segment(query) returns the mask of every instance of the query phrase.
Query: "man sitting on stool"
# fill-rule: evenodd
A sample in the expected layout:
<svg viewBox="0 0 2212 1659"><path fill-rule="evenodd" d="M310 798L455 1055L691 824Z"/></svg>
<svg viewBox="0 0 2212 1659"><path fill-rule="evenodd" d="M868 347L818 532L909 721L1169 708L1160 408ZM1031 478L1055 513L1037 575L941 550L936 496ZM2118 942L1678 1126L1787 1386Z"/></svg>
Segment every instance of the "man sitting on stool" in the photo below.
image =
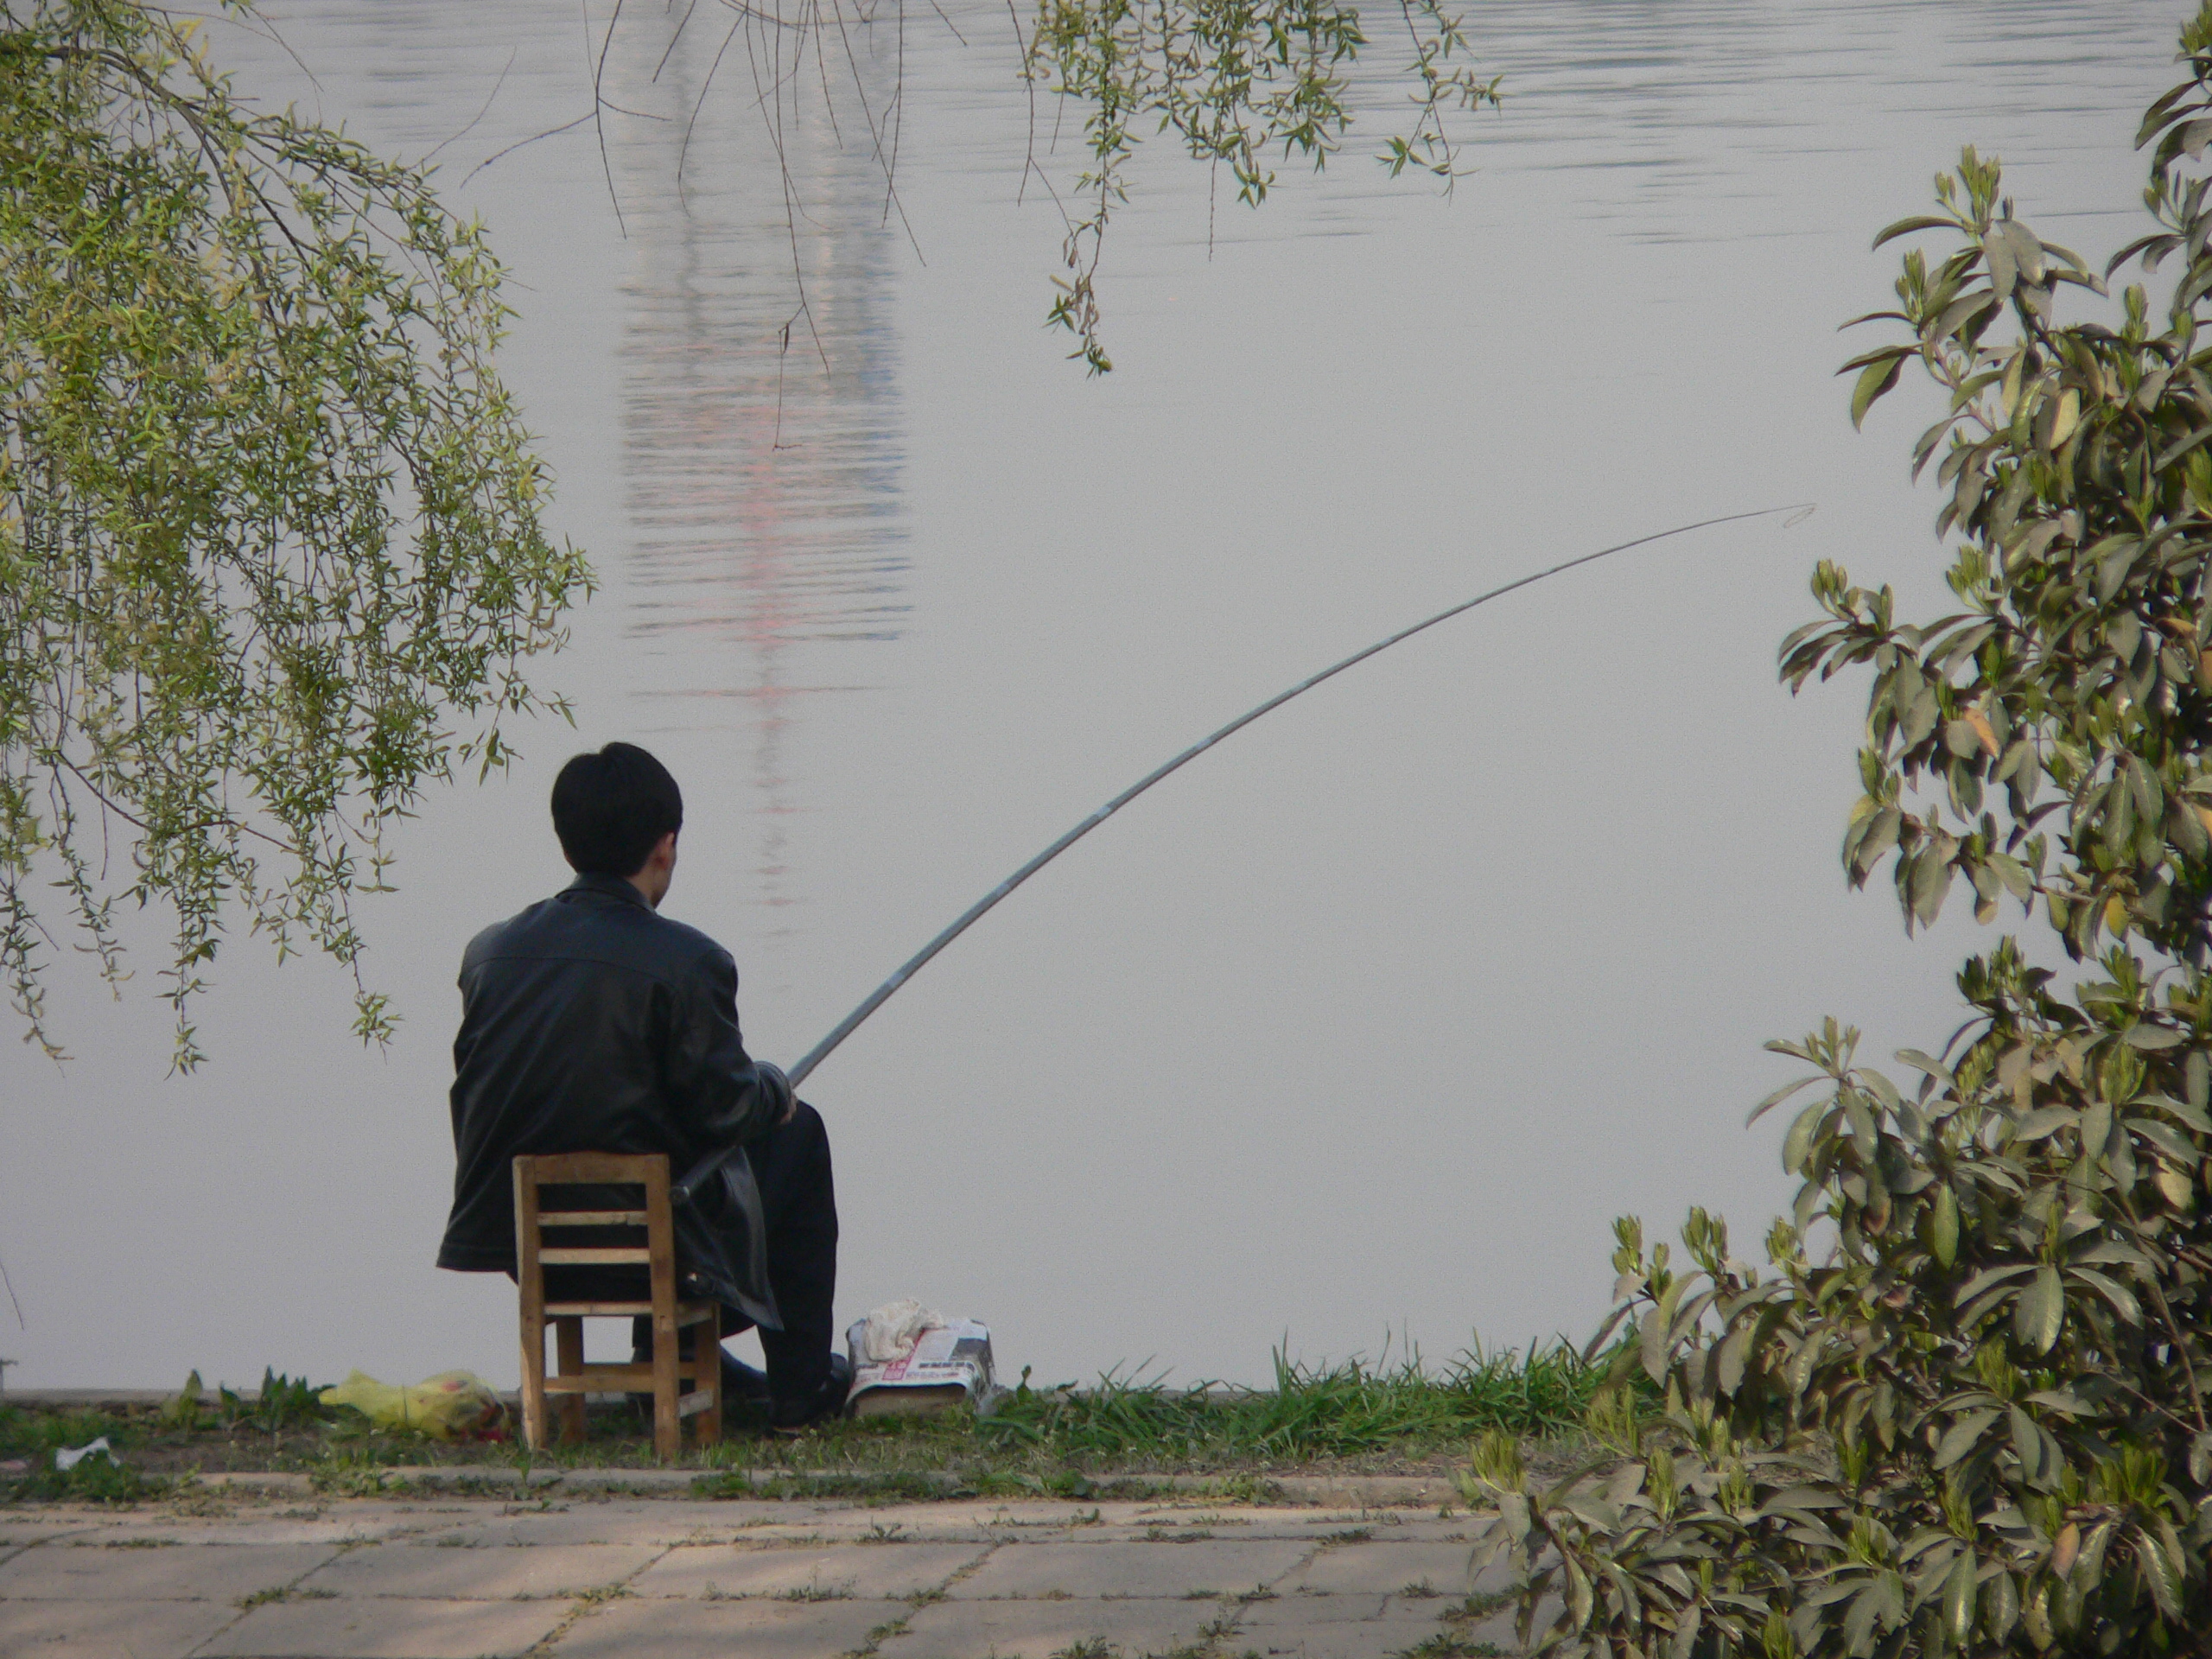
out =
<svg viewBox="0 0 2212 1659"><path fill-rule="evenodd" d="M668 1154L674 1177L722 1147L741 1147L673 1219L683 1292L721 1303L721 1336L760 1327L767 1374L722 1355L725 1396L768 1403L775 1428L793 1433L843 1407L850 1366L831 1349L837 1229L829 1145L819 1114L795 1098L782 1071L745 1053L735 1012L736 971L731 956L702 932L655 914L672 880L683 810L677 784L657 759L634 745L614 743L569 760L552 789L553 824L575 880L562 892L480 933L467 947L459 980L464 1002L450 1103L457 1155L454 1199L437 1265L456 1270L516 1272L512 1164L514 1156L588 1151ZM547 1270L552 1300L641 1300L635 1269L576 1268ZM651 1320L636 1319L632 1344L640 1362L651 1357ZM575 1207L622 1207L612 1195L579 1199Z"/></svg>

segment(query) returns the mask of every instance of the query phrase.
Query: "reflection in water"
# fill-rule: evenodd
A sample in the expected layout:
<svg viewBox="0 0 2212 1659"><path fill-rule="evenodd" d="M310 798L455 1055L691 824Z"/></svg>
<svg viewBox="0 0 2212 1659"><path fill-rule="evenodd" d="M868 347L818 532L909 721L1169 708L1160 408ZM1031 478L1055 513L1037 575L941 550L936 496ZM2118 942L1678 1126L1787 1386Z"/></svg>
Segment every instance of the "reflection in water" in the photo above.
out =
<svg viewBox="0 0 2212 1659"><path fill-rule="evenodd" d="M902 448L889 289L899 232L883 223L883 174L868 137L884 87L830 103L792 71L819 36L771 38L746 14L734 39L672 12L617 36L606 96L630 116L616 149L617 185L634 254L622 354L627 506L633 533L623 575L630 638L681 667L632 690L655 699L737 699L746 715L706 722L747 743L759 904L777 911L801 901L786 888L786 822L799 808L788 788L784 751L801 697L853 686L804 683L808 646L898 639L908 560L899 493ZM853 39L849 74L868 75L869 35ZM789 930L774 922L754 937L773 941ZM787 233L785 201L800 234Z"/></svg>
<svg viewBox="0 0 2212 1659"><path fill-rule="evenodd" d="M2162 88L2175 27L2167 6L2044 0L1936 6L1922 0L1854 0L1847 4L1773 3L1773 0L1491 0L1473 15L1470 45L1485 70L1504 73L1504 105L1472 119L1462 190L1488 200L1506 170L1554 176L1545 208L1561 220L1599 225L1630 244L1707 244L1825 233L1837 203L1805 188L1829 156L1884 153L1902 125L1953 115L1955 132L1928 156L1931 168L1974 140L2012 162L2078 161L2084 143L2081 118L2105 116ZM1361 125L1323 187L1325 228L1343 231L1381 226L1398 211L1363 161L1366 141L1400 118L1399 62L1385 45L1372 48L1359 71ZM1241 239L1270 240L1281 228L1262 216L1222 220ZM2133 206L2101 198L2094 205L2041 203L2043 213L2133 213Z"/></svg>

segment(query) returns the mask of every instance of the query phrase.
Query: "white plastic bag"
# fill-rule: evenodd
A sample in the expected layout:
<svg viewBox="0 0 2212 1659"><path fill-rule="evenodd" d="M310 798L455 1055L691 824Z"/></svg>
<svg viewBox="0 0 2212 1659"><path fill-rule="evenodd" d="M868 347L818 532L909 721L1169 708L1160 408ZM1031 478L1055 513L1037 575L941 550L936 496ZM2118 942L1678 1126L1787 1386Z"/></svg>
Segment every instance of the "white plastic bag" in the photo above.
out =
<svg viewBox="0 0 2212 1659"><path fill-rule="evenodd" d="M356 1370L341 1384L322 1390L319 1402L327 1406L350 1406L362 1412L379 1429L411 1429L439 1440L490 1436L497 1431L505 1416L505 1405L488 1383L467 1370L441 1373L411 1387L385 1384Z"/></svg>
<svg viewBox="0 0 2212 1659"><path fill-rule="evenodd" d="M86 1445L77 1448L57 1448L54 1453L54 1465L57 1471L66 1472L95 1453L104 1456L112 1462L116 1461L107 1436L100 1436Z"/></svg>
<svg viewBox="0 0 2212 1659"><path fill-rule="evenodd" d="M944 1328L952 1323L943 1315L911 1298L902 1298L878 1307L866 1316L861 1349L866 1361L880 1364L911 1357L924 1332Z"/></svg>

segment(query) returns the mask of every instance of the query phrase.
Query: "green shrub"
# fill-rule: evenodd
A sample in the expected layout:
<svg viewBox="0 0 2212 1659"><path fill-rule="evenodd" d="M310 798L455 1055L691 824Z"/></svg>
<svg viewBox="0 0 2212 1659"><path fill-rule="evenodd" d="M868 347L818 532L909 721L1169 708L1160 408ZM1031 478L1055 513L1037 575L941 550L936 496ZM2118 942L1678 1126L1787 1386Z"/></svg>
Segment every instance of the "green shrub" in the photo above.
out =
<svg viewBox="0 0 2212 1659"><path fill-rule="evenodd" d="M1918 626L1826 563L1812 584L1824 616L1784 642L1782 672L1793 686L1860 663L1874 671L1859 803L1843 849L1854 883L1888 858L1909 928L1929 923L1961 876L1986 920L2006 893L2043 911L2070 956L2097 971L2064 996L2008 937L1959 975L1970 1020L1938 1056L1904 1051L1905 1084L1855 1063L1856 1033L1834 1024L1779 1049L1815 1069L1758 1110L1818 1085L1789 1128L1783 1158L1802 1185L1758 1269L1732 1255L1723 1224L1693 1211L1681 1266L1622 1222L1616 1300L1638 1338L1615 1379L1638 1370L1666 1391L1657 1424L1617 1408L1592 1414L1623 1458L1539 1492L1503 1435L1478 1445L1472 1485L1501 1509L1489 1543L1532 1573L1522 1620L1541 1652L1798 1656L2212 1653L2212 1229L2206 1211L2212 1149L2212 354L2197 338L2212 276L2210 181L2190 174L2212 137L2212 3L2182 33L2189 78L2150 108L2138 144L2155 144L2148 200L2158 229L2120 253L2175 283L2162 323L2142 286L2126 289L2119 327L2055 321L2057 289L2103 286L2075 254L2042 242L2001 198L1999 166L1969 151L1937 188L1938 213L1894 225L1876 240L1942 229L1961 242L1939 264L1908 253L1892 312L1911 337L1856 359L1855 422L1914 359L1948 392L1948 410L1915 449L1948 491L1937 532L1964 537L1947 576L1962 609Z"/></svg>

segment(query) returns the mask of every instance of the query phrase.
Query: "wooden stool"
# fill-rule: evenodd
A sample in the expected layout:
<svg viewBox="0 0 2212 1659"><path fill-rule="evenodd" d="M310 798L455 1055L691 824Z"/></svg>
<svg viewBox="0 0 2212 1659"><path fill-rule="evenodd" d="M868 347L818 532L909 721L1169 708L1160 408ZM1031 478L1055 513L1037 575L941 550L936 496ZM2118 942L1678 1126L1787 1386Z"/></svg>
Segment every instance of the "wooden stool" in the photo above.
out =
<svg viewBox="0 0 2212 1659"><path fill-rule="evenodd" d="M526 1443L535 1449L547 1444L547 1395L563 1395L562 1417L570 1438L583 1440L586 1392L651 1391L653 1396L655 1455L665 1462L680 1456L683 1417L697 1415L696 1440L702 1446L720 1441L721 1402L718 1306L710 1300L678 1300L666 1156L581 1153L517 1157L512 1160L521 1325L523 1427ZM650 1288L649 1300L547 1301L544 1283L546 1268L613 1265L646 1268ZM585 1317L651 1317L653 1338L651 1364L585 1363L582 1323ZM642 1207L614 1210L553 1209L540 1205L541 1187L589 1184L641 1186ZM645 1244L576 1248L546 1247L542 1231L582 1227L643 1230ZM556 1330L557 1374L545 1375L544 1326L550 1320ZM698 1326L689 1360L678 1357L678 1331ZM690 1393L681 1391L682 1378L696 1385Z"/></svg>

